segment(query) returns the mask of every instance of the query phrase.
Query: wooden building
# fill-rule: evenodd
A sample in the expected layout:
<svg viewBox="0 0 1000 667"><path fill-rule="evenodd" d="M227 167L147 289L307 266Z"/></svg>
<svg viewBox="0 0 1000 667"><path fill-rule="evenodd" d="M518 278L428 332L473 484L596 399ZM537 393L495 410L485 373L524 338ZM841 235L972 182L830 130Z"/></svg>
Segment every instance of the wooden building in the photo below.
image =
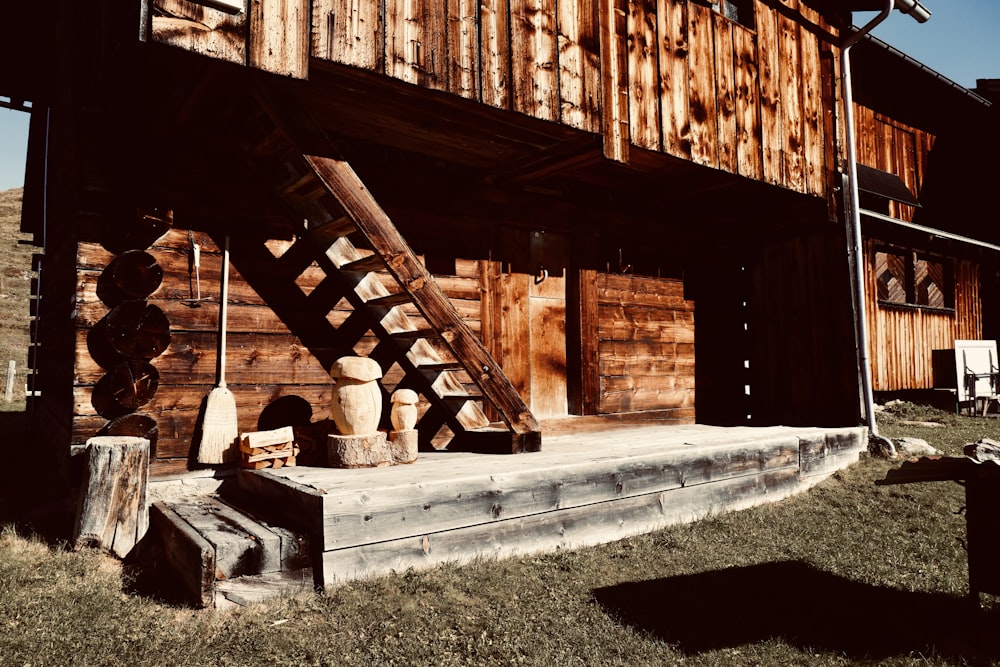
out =
<svg viewBox="0 0 1000 667"><path fill-rule="evenodd" d="M952 82L871 36L856 48L855 94L865 250L867 305L874 391L895 392L955 388L954 359L945 352L954 348L954 340L997 339L997 268L1000 257L1000 237L993 220L996 208L991 193L1000 171L991 156L1000 148L996 111L987 99Z"/></svg>
<svg viewBox="0 0 1000 667"><path fill-rule="evenodd" d="M224 377L236 398L242 432L294 425L304 463L318 460L329 427L330 365L344 355L371 356L382 367L384 396L405 387L420 394L419 442L424 450L535 451L552 435L632 423L667 425L856 427L861 420L843 205L844 133L839 56L853 9L867 9L871 1L797 0L377 0L145 0L57 3L19 3L0 12L0 95L33 102L23 223L40 248L34 318L32 428L53 469L69 474L71 455L97 433L143 435L155 443L149 474L155 480L218 475L219 469L197 464L195 447L205 398L217 384L223 246L231 253ZM766 494L779 461L783 480L796 480L821 457L855 453L861 436L812 436L725 464L758 476L748 492ZM918 152L931 149L930 129L861 98L871 167L896 172L915 187L906 165L922 164L900 148L902 165L881 162L875 149L906 135ZM975 295L948 306L976 334ZM964 281L982 268L965 255L949 276ZM644 507L663 506L655 493Z"/></svg>

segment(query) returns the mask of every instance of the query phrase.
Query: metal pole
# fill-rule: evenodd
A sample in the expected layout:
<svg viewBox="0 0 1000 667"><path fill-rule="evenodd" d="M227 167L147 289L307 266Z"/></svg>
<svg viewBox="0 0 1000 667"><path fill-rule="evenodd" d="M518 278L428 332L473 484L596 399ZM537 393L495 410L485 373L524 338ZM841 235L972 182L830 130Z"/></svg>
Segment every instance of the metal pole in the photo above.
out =
<svg viewBox="0 0 1000 667"><path fill-rule="evenodd" d="M890 15L894 6L894 0L886 0L886 6L880 13L857 32L848 37L842 45L841 52L843 93L845 108L848 177L850 189L850 207L847 234L849 257L852 261L854 282L853 298L855 310L857 357L859 368L861 397L865 414L865 419L873 436L879 437L874 412L874 402L871 378L871 365L868 350L868 330L864 274L864 264L857 171L856 138L850 60L850 48Z"/></svg>

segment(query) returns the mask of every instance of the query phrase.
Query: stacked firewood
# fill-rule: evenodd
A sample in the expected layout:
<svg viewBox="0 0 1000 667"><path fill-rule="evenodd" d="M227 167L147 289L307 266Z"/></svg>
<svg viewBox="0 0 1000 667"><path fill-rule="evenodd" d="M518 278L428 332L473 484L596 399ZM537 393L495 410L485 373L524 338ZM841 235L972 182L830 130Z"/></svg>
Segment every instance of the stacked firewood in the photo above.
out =
<svg viewBox="0 0 1000 667"><path fill-rule="evenodd" d="M269 468L278 468L296 465L296 457L299 453L300 449L295 440L294 432L291 425L273 430L243 433L240 442L241 463L243 468L254 470Z"/></svg>

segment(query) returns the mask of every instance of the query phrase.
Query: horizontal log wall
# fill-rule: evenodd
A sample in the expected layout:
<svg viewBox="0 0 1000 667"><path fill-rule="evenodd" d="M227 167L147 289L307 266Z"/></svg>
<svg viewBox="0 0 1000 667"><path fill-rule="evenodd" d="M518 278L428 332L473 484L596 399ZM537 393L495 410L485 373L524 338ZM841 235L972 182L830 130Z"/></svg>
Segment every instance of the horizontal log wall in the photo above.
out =
<svg viewBox="0 0 1000 667"><path fill-rule="evenodd" d="M866 277L866 304L869 321L869 352L872 363L872 382L874 391L896 391L934 388L932 350L954 348L954 340L976 340L982 338L982 307L980 295L980 268L977 263L966 260L954 260L954 284L955 294L953 311L934 310L915 306L885 306L878 303L875 264L876 240L868 240L865 247Z"/></svg>
<svg viewBox="0 0 1000 667"><path fill-rule="evenodd" d="M899 122L861 105L855 104L855 116L857 143L857 158L859 163L896 175L903 181L912 194L919 197L931 150L935 140L934 135ZM913 221L915 207L892 201L889 205L889 215L903 221Z"/></svg>
<svg viewBox="0 0 1000 667"><path fill-rule="evenodd" d="M163 476L188 471L196 422L203 399L215 388L221 254L209 236L199 233L194 236L202 248L200 273L202 302L196 304L191 301L197 290L190 266L190 243L185 230L171 230L147 250L164 272L163 283L146 301L162 310L170 324L170 344L163 353L149 361L159 374L159 386L151 401L135 411L155 419L160 432L150 474ZM281 397L298 396L311 405L313 423L328 419L332 382L327 369L317 358L324 350L308 349L242 279L236 269L231 267L227 324L227 385L236 397L240 431L257 430L261 410ZM109 422L94 405L94 388L108 373L93 356L95 328L110 310L99 296L101 275L116 256L97 243L82 243L78 245L75 324L76 358L74 366L72 444L82 444ZM455 274L435 278L474 331L479 332L481 316L479 262L455 260ZM315 268L305 270L296 283L307 294L320 282L323 273ZM345 321L350 312L343 301L327 318L335 326ZM359 354L366 354L377 341L366 336L355 348ZM387 374L383 384L390 390L403 376L394 370ZM419 328L424 323L414 308L407 312ZM273 242L277 251L282 242Z"/></svg>
<svg viewBox="0 0 1000 667"><path fill-rule="evenodd" d="M655 410L669 412L672 419L694 423L695 402L694 301L685 300L683 281L614 274L597 273L595 282L597 310L597 347L599 382L598 412L604 414Z"/></svg>
<svg viewBox="0 0 1000 667"><path fill-rule="evenodd" d="M384 0L362 4L348 0L314 0L312 18L312 57L376 72L431 89L445 90L489 105L605 135L605 154L625 161L627 151L610 145L624 134L635 147L661 152L801 192L824 194L834 170L832 119L836 102L836 29L815 11L795 0L777 3L756 2L753 29L730 20L704 4L690 0L591 1L517 0Z"/></svg>

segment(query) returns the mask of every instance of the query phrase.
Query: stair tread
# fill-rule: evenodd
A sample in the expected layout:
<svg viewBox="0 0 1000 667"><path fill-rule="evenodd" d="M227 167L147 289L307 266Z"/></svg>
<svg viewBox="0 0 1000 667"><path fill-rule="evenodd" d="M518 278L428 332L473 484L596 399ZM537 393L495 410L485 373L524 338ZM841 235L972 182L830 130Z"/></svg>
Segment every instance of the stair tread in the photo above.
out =
<svg viewBox="0 0 1000 667"><path fill-rule="evenodd" d="M340 267L340 271L351 272L369 272L385 268L385 264L381 257L376 254L372 254L360 259L345 264Z"/></svg>
<svg viewBox="0 0 1000 667"><path fill-rule="evenodd" d="M390 336L395 339L402 340L413 340L422 338L427 339L441 338L441 334L437 330L429 328L423 328L414 330L391 332Z"/></svg>
<svg viewBox="0 0 1000 667"><path fill-rule="evenodd" d="M370 306L387 308L412 302L411 297L405 292L397 292L391 294L371 299L366 302L366 305Z"/></svg>

